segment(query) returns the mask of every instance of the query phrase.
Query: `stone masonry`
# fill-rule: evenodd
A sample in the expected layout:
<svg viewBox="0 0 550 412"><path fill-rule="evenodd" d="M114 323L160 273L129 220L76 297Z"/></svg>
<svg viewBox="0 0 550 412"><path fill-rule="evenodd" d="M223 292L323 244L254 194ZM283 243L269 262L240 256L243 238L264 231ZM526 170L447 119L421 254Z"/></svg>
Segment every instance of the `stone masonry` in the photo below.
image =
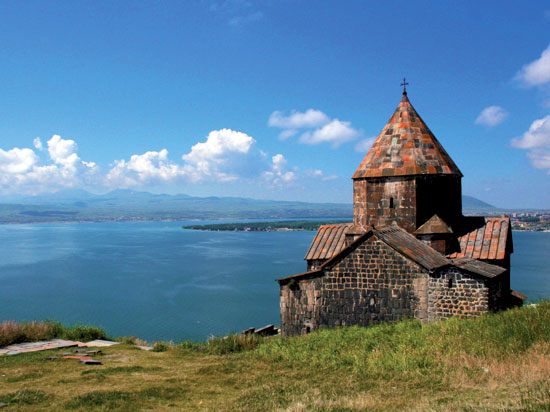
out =
<svg viewBox="0 0 550 412"><path fill-rule="evenodd" d="M461 172L410 103L405 91L401 102L353 175L353 222L321 226L306 253L307 272L278 279L280 290L281 329L284 336L308 333L318 328L357 325L367 326L379 322L415 318L425 322L438 321L452 316L461 317L478 316L489 311L502 309L521 303L525 296L510 290L510 255L513 251L509 217L462 217Z"/></svg>

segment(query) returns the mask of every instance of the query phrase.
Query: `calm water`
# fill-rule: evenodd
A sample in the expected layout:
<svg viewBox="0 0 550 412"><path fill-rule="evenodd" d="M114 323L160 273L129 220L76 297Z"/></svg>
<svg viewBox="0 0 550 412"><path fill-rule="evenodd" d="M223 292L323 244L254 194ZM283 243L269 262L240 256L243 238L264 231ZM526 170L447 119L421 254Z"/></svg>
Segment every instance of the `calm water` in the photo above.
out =
<svg viewBox="0 0 550 412"><path fill-rule="evenodd" d="M84 323L101 326L112 336L134 335L150 340L161 339L179 341L185 339L202 340L209 336L239 331L250 326L258 327L271 323L279 324L278 287L275 278L305 271L303 258L314 232L277 232L263 233L183 231L180 227L186 222L141 222L137 223L99 223L20 225L0 225L0 319L28 320L50 318L68 324ZM512 266L512 287L533 299L550 298L550 233L515 233Z"/></svg>

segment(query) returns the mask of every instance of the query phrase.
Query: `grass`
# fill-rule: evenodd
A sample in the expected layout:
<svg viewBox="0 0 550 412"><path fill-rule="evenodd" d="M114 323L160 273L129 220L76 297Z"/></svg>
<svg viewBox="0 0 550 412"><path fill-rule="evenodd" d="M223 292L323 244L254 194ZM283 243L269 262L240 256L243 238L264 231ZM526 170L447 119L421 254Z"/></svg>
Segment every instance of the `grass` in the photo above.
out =
<svg viewBox="0 0 550 412"><path fill-rule="evenodd" d="M57 322L49 321L44 321L36 322L37 321L26 322L2 321L0 324L0 347L23 342L31 342L58 338L85 342L97 339L109 339L103 330L97 327L80 325L71 327L67 327Z"/></svg>
<svg viewBox="0 0 550 412"><path fill-rule="evenodd" d="M317 331L305 337L281 338L261 338L253 335L216 338L200 343L163 344L165 351L157 352L136 350L131 341L103 349L102 366L86 366L73 361L48 361L44 358L61 351L55 351L0 357L0 402L7 403L6 411L287 411L404 411L463 412L550 411L550 303L544 302L537 306L520 308L471 320L452 319L441 323L425 325L413 320L364 328L356 327Z"/></svg>

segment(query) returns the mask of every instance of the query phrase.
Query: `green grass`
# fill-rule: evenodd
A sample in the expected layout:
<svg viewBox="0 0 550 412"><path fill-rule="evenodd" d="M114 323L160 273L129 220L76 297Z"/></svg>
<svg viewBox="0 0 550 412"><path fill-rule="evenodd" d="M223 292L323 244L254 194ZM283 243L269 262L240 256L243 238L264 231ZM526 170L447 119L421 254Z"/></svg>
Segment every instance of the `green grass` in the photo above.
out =
<svg viewBox="0 0 550 412"><path fill-rule="evenodd" d="M2 321L0 324L0 347L18 343L54 339L63 339L81 341L85 342L97 339L110 339L102 329L96 327L79 325L71 327L65 326L58 322L48 321L43 321L37 322L35 321L27 322Z"/></svg>
<svg viewBox="0 0 550 412"><path fill-rule="evenodd" d="M452 319L440 323L426 324L411 320L365 328L353 327L316 331L304 337L265 337L233 335L226 338L213 338L205 342L166 343L163 352L137 350L133 340L103 349L102 366L87 366L66 360L48 361L44 358L62 350L0 357L0 401L8 404L5 411L219 411L223 412L244 411L302 412L355 411L506 412L540 412L550 410L550 302L543 302L538 305L515 309L474 319Z"/></svg>
<svg viewBox="0 0 550 412"><path fill-rule="evenodd" d="M277 338L259 346L253 355L263 357L271 361L284 361L296 364L318 367L349 368L358 374L377 379L408 379L427 376L434 382L442 381L443 377L451 372L454 365L444 360L464 356L469 356L481 359L504 359L515 354L524 353L537 343L550 342L550 302L545 302L538 305L491 314L474 319L453 319L433 324L423 324L416 320L408 320L391 324L382 324L367 328L359 327L350 327L328 330L321 330L304 337Z"/></svg>

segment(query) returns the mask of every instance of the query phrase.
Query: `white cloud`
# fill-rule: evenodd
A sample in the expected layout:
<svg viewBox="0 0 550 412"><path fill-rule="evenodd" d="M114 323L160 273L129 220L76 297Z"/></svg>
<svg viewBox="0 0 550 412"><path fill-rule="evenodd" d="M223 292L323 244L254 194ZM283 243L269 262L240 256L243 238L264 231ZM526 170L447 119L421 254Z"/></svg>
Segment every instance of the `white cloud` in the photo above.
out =
<svg viewBox="0 0 550 412"><path fill-rule="evenodd" d="M527 132L525 132L521 138L516 138L512 140L511 145L516 148L529 149L544 147L550 147L550 114L545 117L534 121Z"/></svg>
<svg viewBox="0 0 550 412"><path fill-rule="evenodd" d="M350 122L342 121L335 119L329 123L322 127L313 131L307 131L301 135L299 141L306 144L313 145L328 142L335 148L346 142L356 139L360 134L357 130L353 129Z"/></svg>
<svg viewBox="0 0 550 412"><path fill-rule="evenodd" d="M37 149L41 151L42 149L43 151L43 145L40 138L38 137L36 137L33 141L33 146Z"/></svg>
<svg viewBox="0 0 550 412"><path fill-rule="evenodd" d="M94 162L83 161L78 154L76 141L53 135L44 145L38 137L33 142L35 149L25 148L0 149L0 192L21 193L29 193L52 192L65 187L96 188L119 188L140 187L146 189L152 186L167 185L185 181L190 183L243 181L253 185L258 184L281 188L304 176L300 175L298 168L290 168L285 157L280 153L271 157L256 147L256 140L244 133L228 129L210 131L204 141L196 143L187 154L183 154L181 162L171 160L167 149L136 154L124 159L116 160L106 172L102 172ZM39 156L40 148L47 149Z"/></svg>
<svg viewBox="0 0 550 412"><path fill-rule="evenodd" d="M354 148L356 152L363 153L367 153L376 139L376 137L370 137L362 140L357 143Z"/></svg>
<svg viewBox="0 0 550 412"><path fill-rule="evenodd" d="M340 176L336 175L325 175L323 171L319 169L310 170L312 169L305 171L305 175L310 178L319 179L323 181L327 181L336 179Z"/></svg>
<svg viewBox="0 0 550 412"><path fill-rule="evenodd" d="M268 125L271 127L275 127L287 129L312 128L322 126L330 122L330 118L326 114L321 111L312 109L309 109L305 112L291 111L290 115L286 116L280 111L275 111L269 116Z"/></svg>
<svg viewBox="0 0 550 412"><path fill-rule="evenodd" d="M499 106L489 106L482 110L482 111L476 119L475 123L491 127L495 126L502 123L508 116L508 112Z"/></svg>
<svg viewBox="0 0 550 412"><path fill-rule="evenodd" d="M0 173L5 174L23 174L31 170L34 165L38 162L38 158L32 149L24 148L22 149L18 148L14 148L7 151L0 149Z"/></svg>
<svg viewBox="0 0 550 412"><path fill-rule="evenodd" d="M315 129L303 132L298 141L302 143L313 145L326 142L331 143L334 149L348 141L356 139L360 134L360 132L352 128L350 122L332 119L321 111L313 109L309 109L304 112L291 111L289 115L285 115L279 111L274 111L270 116L267 124L271 127L276 127L284 129L279 135L279 139L284 140L297 134L299 129Z"/></svg>
<svg viewBox="0 0 550 412"><path fill-rule="evenodd" d="M276 185L280 186L281 185L290 183L296 179L296 173L287 170L287 161L282 154L277 154L272 157L272 166L270 171L265 171L263 174L263 178L268 181L268 183L275 186Z"/></svg>
<svg viewBox="0 0 550 412"><path fill-rule="evenodd" d="M279 135L279 139L281 140L285 140L297 134L298 132L298 130L294 129L286 129L288 130L283 130Z"/></svg>
<svg viewBox="0 0 550 412"><path fill-rule="evenodd" d="M523 149L529 149L527 155L530 159L533 166L540 169L546 169L550 175L550 114L545 117L534 121L529 128L530 129L520 137L511 140L512 147Z"/></svg>
<svg viewBox="0 0 550 412"><path fill-rule="evenodd" d="M527 86L535 86L550 83L550 44L541 54L540 58L522 67L522 69L517 73L515 78Z"/></svg>
<svg viewBox="0 0 550 412"><path fill-rule="evenodd" d="M251 137L244 133L227 129L223 129L210 132L205 142L197 143L191 148L191 152L182 156L182 158L186 163L185 170L188 175L189 179L195 182L206 179L215 179L219 181L227 181L234 180L248 169L250 170L248 166L253 166L257 159L247 158L252 146L256 141ZM253 157L262 157L259 151L252 153ZM250 164L247 166L247 159Z"/></svg>
<svg viewBox="0 0 550 412"><path fill-rule="evenodd" d="M532 151L527 154L530 159L533 166L539 169L546 169L548 174L550 174L550 150L539 150L535 151Z"/></svg>
<svg viewBox="0 0 550 412"><path fill-rule="evenodd" d="M31 148L14 148L7 151L0 149L0 190L9 192L30 193L35 193L47 191L54 191L63 187L83 186L91 183L95 179L99 169L95 163L82 161L76 152L77 146L73 140L65 140L55 134L47 143L49 156L53 164L41 165L40 160L36 153ZM40 138L35 138L33 144L40 151L43 147Z"/></svg>
<svg viewBox="0 0 550 412"><path fill-rule="evenodd" d="M67 140L63 139L58 135L53 135L51 139L47 143L48 148L48 152L52 161L65 167L71 169L75 168L80 159L77 154L77 146L74 140Z"/></svg>
<svg viewBox="0 0 550 412"><path fill-rule="evenodd" d="M149 151L141 155L132 155L129 161L121 160L114 161L114 167L110 170L106 176L106 182L108 186L115 187L127 187L138 186L149 183L161 181L165 182L182 176L185 174L182 167L169 160L166 148L159 151Z"/></svg>

